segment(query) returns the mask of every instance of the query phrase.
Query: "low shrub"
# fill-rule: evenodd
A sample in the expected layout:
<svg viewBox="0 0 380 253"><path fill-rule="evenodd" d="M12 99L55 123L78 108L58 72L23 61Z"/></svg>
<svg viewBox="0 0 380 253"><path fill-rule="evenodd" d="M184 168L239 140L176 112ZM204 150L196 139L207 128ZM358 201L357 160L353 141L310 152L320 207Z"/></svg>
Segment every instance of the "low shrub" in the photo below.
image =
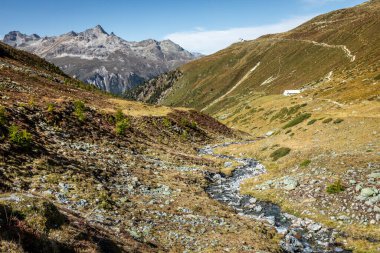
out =
<svg viewBox="0 0 380 253"><path fill-rule="evenodd" d="M3 125L5 125L7 122L7 118L6 111L4 107L0 106L0 126Z"/></svg>
<svg viewBox="0 0 380 253"><path fill-rule="evenodd" d="M118 135L124 135L126 130L129 128L130 128L130 122L128 118L127 119L121 109L118 109L115 114L113 118L114 118L115 124L115 133Z"/></svg>
<svg viewBox="0 0 380 253"><path fill-rule="evenodd" d="M169 128L171 127L171 123L170 119L166 118L163 118L162 123L164 127Z"/></svg>
<svg viewBox="0 0 380 253"><path fill-rule="evenodd" d="M283 126L283 130L284 129L295 126L296 125L302 122L310 117L312 115L309 113L304 113L306 114L301 114L296 117L290 121L285 125Z"/></svg>
<svg viewBox="0 0 380 253"><path fill-rule="evenodd" d="M33 98L31 98L28 102L29 109L30 108L34 108L35 104L35 102Z"/></svg>
<svg viewBox="0 0 380 253"><path fill-rule="evenodd" d="M122 121L125 117L125 116L122 110L121 109L117 109L114 118L115 116L115 121L117 122Z"/></svg>
<svg viewBox="0 0 380 253"><path fill-rule="evenodd" d="M327 185L326 190L326 192L330 194L334 194L342 192L345 190L345 186L342 184L341 180L338 180L336 181L331 184Z"/></svg>
<svg viewBox="0 0 380 253"><path fill-rule="evenodd" d="M182 118L180 124L181 122L181 125L192 129L195 130L197 129L197 123L194 121L189 121L188 119Z"/></svg>
<svg viewBox="0 0 380 253"><path fill-rule="evenodd" d="M47 112L49 113L53 113L55 109L55 105L53 103L49 103L47 106Z"/></svg>
<svg viewBox="0 0 380 253"><path fill-rule="evenodd" d="M339 118L333 121L334 124L338 124L344 121L345 120Z"/></svg>
<svg viewBox="0 0 380 253"><path fill-rule="evenodd" d="M282 157L286 156L291 150L290 148L285 147L281 147L270 154L270 157L275 161Z"/></svg>
<svg viewBox="0 0 380 253"><path fill-rule="evenodd" d="M311 160L305 160L299 164L301 165L299 166L303 167L307 167L311 162Z"/></svg>
<svg viewBox="0 0 380 253"><path fill-rule="evenodd" d="M130 127L130 123L128 119L126 118L125 118L121 120L117 122L116 121L115 131L117 135L124 135L126 130Z"/></svg>
<svg viewBox="0 0 380 253"><path fill-rule="evenodd" d="M332 121L334 119L330 118L328 118L324 120L321 122L326 124Z"/></svg>
<svg viewBox="0 0 380 253"><path fill-rule="evenodd" d="M58 209L55 205L49 202L44 202L43 205L43 214L46 220L45 223L45 227L48 232L51 229L55 229L60 227L65 223L66 219L66 218Z"/></svg>
<svg viewBox="0 0 380 253"><path fill-rule="evenodd" d="M23 148L29 147L32 143L32 135L28 132L25 130L20 130L18 126L14 125L12 125L9 129L9 138L11 142L21 147L25 147Z"/></svg>
<svg viewBox="0 0 380 253"><path fill-rule="evenodd" d="M182 138L186 140L187 138L188 140L189 135L187 131L185 130L183 130L181 136Z"/></svg>
<svg viewBox="0 0 380 253"><path fill-rule="evenodd" d="M79 119L77 120L84 121L86 117L85 114L85 105L83 101L78 100L74 102L74 115Z"/></svg>
<svg viewBox="0 0 380 253"><path fill-rule="evenodd" d="M318 119L314 119L310 120L307 124L307 125L311 125L315 123L317 120Z"/></svg>

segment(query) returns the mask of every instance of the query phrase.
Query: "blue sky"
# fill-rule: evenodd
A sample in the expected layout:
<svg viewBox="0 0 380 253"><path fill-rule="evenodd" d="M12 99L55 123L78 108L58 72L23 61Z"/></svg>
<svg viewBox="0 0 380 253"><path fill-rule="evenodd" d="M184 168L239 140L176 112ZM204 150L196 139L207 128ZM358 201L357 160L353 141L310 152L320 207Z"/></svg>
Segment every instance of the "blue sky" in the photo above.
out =
<svg viewBox="0 0 380 253"><path fill-rule="evenodd" d="M333 10L352 6L364 2L363 0L212 0L105 0L66 0L62 1L48 0L20 0L16 1L6 0L1 2L0 11L0 33L1 39L8 31L17 30L27 34L36 33L42 36L47 35L58 35L73 30L78 32L99 24L108 32L113 32L124 39L136 41L151 38L159 40L168 38L189 50L208 54L221 49L236 41L240 38L247 39L253 39L264 34L285 31L292 28L317 15Z"/></svg>

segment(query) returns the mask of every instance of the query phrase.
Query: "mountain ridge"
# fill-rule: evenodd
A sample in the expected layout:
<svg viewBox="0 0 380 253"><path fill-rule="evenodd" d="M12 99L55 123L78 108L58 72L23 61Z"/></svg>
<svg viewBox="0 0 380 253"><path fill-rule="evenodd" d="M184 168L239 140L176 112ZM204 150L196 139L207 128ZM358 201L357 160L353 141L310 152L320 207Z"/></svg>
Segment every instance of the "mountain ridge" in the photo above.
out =
<svg viewBox="0 0 380 253"><path fill-rule="evenodd" d="M153 39L148 39L137 42L129 42L117 36L113 33L109 34L104 30L102 26L98 25L81 32L77 32L71 31L61 35L49 37L42 37L36 34L29 35L23 34L18 31L12 31L4 36L3 42L14 47L34 53L44 58L58 66L66 73L88 83L92 84L101 89L116 94L122 94L127 90L143 82L160 74L171 70L200 56L194 55L173 42L169 40L158 41Z"/></svg>

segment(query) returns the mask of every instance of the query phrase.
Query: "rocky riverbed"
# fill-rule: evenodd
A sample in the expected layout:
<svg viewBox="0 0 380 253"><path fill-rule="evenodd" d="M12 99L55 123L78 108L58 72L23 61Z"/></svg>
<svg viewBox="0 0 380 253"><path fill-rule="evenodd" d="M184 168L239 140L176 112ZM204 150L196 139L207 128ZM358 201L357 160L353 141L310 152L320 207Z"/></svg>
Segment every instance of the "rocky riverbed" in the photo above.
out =
<svg viewBox="0 0 380 253"><path fill-rule="evenodd" d="M283 238L281 241L281 247L286 252L352 252L342 248L340 244L336 242L336 238L340 233L333 229L325 227L321 224L309 219L300 218L282 211L280 207L272 203L258 200L251 196L240 194L240 185L243 180L257 176L266 172L265 167L253 158L243 157L236 157L218 154L214 153L214 149L218 147L223 147L234 144L244 144L248 142L234 142L232 143L225 143L211 146L207 146L199 150L199 155L210 155L220 159L233 160L239 164L229 177L219 173L206 173L206 177L211 183L206 189L207 193L213 198L229 206L234 208L239 215L246 216L256 220L263 220L274 226L279 233L283 234ZM290 179L283 179L284 187L293 187L295 182Z"/></svg>

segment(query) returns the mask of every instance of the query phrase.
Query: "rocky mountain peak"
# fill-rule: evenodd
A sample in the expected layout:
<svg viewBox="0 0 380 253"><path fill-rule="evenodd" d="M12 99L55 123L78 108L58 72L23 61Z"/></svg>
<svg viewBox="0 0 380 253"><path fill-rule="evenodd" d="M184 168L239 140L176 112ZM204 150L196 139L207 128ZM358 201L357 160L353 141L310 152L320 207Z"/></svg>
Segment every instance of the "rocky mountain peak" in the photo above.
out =
<svg viewBox="0 0 380 253"><path fill-rule="evenodd" d="M64 35L66 35L72 37L74 37L78 35L76 32L72 31L69 32Z"/></svg>
<svg viewBox="0 0 380 253"><path fill-rule="evenodd" d="M110 35L101 27L103 26L98 25L94 27L86 30L82 33L85 33L83 34L90 35L98 37L106 35L104 36L106 36Z"/></svg>
<svg viewBox="0 0 380 253"><path fill-rule="evenodd" d="M27 35L22 33L18 31L12 31L10 32L4 36L3 42L12 46L17 46L29 41L39 40L40 38L40 36L36 34Z"/></svg>
<svg viewBox="0 0 380 253"><path fill-rule="evenodd" d="M27 35L15 31L11 32L4 37L4 42L14 47L22 49L36 54L52 62L60 67L66 73L74 77L74 75L83 81L90 83L104 90L117 94L121 94L146 80L173 69L196 58L195 56L170 40L158 41L153 39L149 39L138 42L133 42L127 41L117 36L113 33L109 34L99 25L78 33L71 31L62 35L41 38L37 35Z"/></svg>

